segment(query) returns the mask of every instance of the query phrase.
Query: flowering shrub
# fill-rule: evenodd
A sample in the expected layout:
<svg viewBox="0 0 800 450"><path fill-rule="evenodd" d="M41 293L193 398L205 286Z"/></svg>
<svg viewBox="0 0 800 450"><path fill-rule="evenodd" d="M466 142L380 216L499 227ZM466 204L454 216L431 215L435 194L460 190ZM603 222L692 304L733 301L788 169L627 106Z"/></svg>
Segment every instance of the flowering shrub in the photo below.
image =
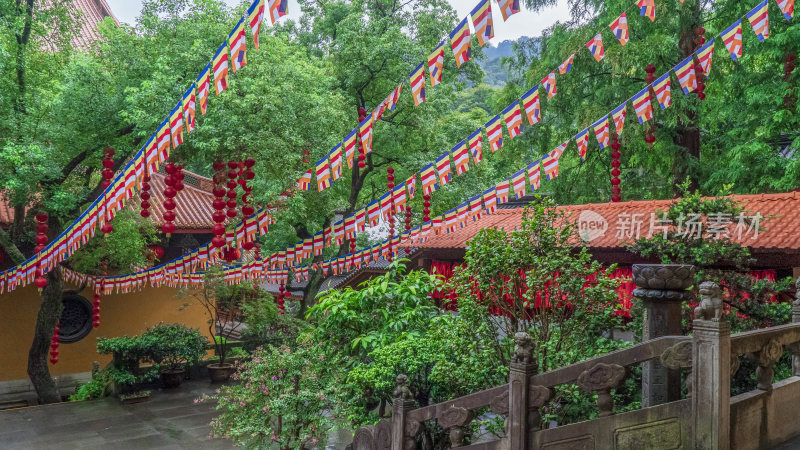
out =
<svg viewBox="0 0 800 450"><path fill-rule="evenodd" d="M301 345L297 349L284 346L255 350L252 360L236 366L238 370L234 377L239 384L221 387L214 395L206 396L196 401L216 401L220 415L212 421L212 436L228 438L245 447L292 449L324 448L327 434L333 425L333 419L325 412L331 410L329 388L332 384L334 374L326 364L325 357L309 345Z"/></svg>

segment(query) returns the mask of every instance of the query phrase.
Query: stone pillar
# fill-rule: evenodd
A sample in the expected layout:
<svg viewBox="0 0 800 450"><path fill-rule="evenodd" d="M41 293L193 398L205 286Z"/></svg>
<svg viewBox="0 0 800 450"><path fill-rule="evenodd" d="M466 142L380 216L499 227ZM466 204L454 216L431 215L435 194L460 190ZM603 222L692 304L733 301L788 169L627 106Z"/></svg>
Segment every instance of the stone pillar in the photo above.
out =
<svg viewBox="0 0 800 450"><path fill-rule="evenodd" d="M642 341L646 341L660 337L681 335L681 306L684 301L691 299L692 293L686 290L693 284L694 266L682 265L639 264L633 266L633 280L637 287L632 294L643 303L644 309ZM648 407L680 399L680 369L668 369L655 359L642 363L642 407Z"/></svg>
<svg viewBox="0 0 800 450"><path fill-rule="evenodd" d="M532 432L539 429L537 424L531 424L529 420L537 416L529 414L529 404L531 400L528 386L531 377L537 372L538 366L532 355L533 344L527 332L517 332L515 336L515 348L509 372L509 404L508 427L509 450L526 450L530 448L530 440L528 436L528 431Z"/></svg>
<svg viewBox="0 0 800 450"><path fill-rule="evenodd" d="M800 376L800 343L792 343L788 348L792 355L792 376ZM796 291L795 295L796 299L792 304L792 323L800 323L800 276L798 276L795 286L796 287Z"/></svg>
<svg viewBox="0 0 800 450"><path fill-rule="evenodd" d="M730 448L730 388L731 364L730 323L724 316L721 320L693 320L693 361L692 382L693 390L691 398L692 410L692 423L694 448L698 450L726 450Z"/></svg>
<svg viewBox="0 0 800 450"><path fill-rule="evenodd" d="M420 424L406 424L406 415L408 411L414 408L414 403L413 396L409 388L406 375L402 374L397 376L396 384L397 386L393 394L393 410L391 420L391 450L397 450L412 449L415 447L414 442L416 435L420 430Z"/></svg>

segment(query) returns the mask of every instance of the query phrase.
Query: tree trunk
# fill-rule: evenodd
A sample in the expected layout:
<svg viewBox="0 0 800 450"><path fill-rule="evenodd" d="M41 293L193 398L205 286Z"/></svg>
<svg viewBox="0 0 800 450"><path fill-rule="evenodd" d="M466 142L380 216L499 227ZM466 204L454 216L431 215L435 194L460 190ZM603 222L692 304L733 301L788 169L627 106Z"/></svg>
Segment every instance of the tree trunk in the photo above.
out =
<svg viewBox="0 0 800 450"><path fill-rule="evenodd" d="M299 315L301 318L305 317L305 313L308 308L314 305L316 297L325 278L322 273L321 268L312 272L307 285L304 291L304 295L300 307Z"/></svg>
<svg viewBox="0 0 800 450"><path fill-rule="evenodd" d="M690 193L699 190L699 177L695 168L700 157L700 140L699 119L697 109L685 111L685 120L679 115L673 141L678 148L673 161L673 193L676 198L683 194L678 187L688 178ZM684 18L678 45L679 49L679 62L693 54L697 46L695 42L696 35L695 31L699 23L699 11L696 7Z"/></svg>
<svg viewBox="0 0 800 450"><path fill-rule="evenodd" d="M60 266L56 266L47 276L48 284L42 291L41 296L42 300L36 323L34 338L29 352L28 363L28 374L42 404L60 402L61 398L54 381L50 374L48 363L49 346L56 324L60 318L63 307L62 300L63 280Z"/></svg>

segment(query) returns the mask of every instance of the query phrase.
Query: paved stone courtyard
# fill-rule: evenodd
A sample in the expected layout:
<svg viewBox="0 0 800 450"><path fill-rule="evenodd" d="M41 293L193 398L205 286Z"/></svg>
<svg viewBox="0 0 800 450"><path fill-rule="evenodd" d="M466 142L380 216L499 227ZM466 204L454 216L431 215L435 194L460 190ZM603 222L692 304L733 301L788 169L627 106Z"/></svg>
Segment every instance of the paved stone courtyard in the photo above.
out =
<svg viewBox="0 0 800 450"><path fill-rule="evenodd" d="M123 406L115 396L94 401L55 404L0 412L0 447L4 449L141 449L220 449L233 447L231 442L217 439L209 440L209 423L216 414L211 404L194 404L194 399L215 389L207 380L185 382L181 387L173 390L156 389L148 402Z"/></svg>

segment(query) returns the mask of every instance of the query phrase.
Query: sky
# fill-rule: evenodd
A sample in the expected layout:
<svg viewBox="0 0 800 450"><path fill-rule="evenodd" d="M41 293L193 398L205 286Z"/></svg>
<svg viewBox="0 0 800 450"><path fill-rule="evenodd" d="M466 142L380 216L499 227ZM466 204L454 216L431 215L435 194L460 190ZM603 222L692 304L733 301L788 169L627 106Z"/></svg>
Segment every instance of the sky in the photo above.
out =
<svg viewBox="0 0 800 450"><path fill-rule="evenodd" d="M508 22L503 22L496 2L492 5L495 28L495 38L490 42L495 45L505 40L515 40L521 36L527 36L534 37L540 35L543 30L558 21L565 21L570 14L565 0L558 0L558 6L546 9L538 13L527 11L522 6L522 11L509 18ZM133 25L141 9L142 0L106 0L118 20ZM461 18L467 16L477 3L477 0L448 0ZM296 0L289 0L288 5L289 12L288 17L295 19L299 17L299 6ZM242 0L222 0L229 5L234 6L240 4Z"/></svg>

